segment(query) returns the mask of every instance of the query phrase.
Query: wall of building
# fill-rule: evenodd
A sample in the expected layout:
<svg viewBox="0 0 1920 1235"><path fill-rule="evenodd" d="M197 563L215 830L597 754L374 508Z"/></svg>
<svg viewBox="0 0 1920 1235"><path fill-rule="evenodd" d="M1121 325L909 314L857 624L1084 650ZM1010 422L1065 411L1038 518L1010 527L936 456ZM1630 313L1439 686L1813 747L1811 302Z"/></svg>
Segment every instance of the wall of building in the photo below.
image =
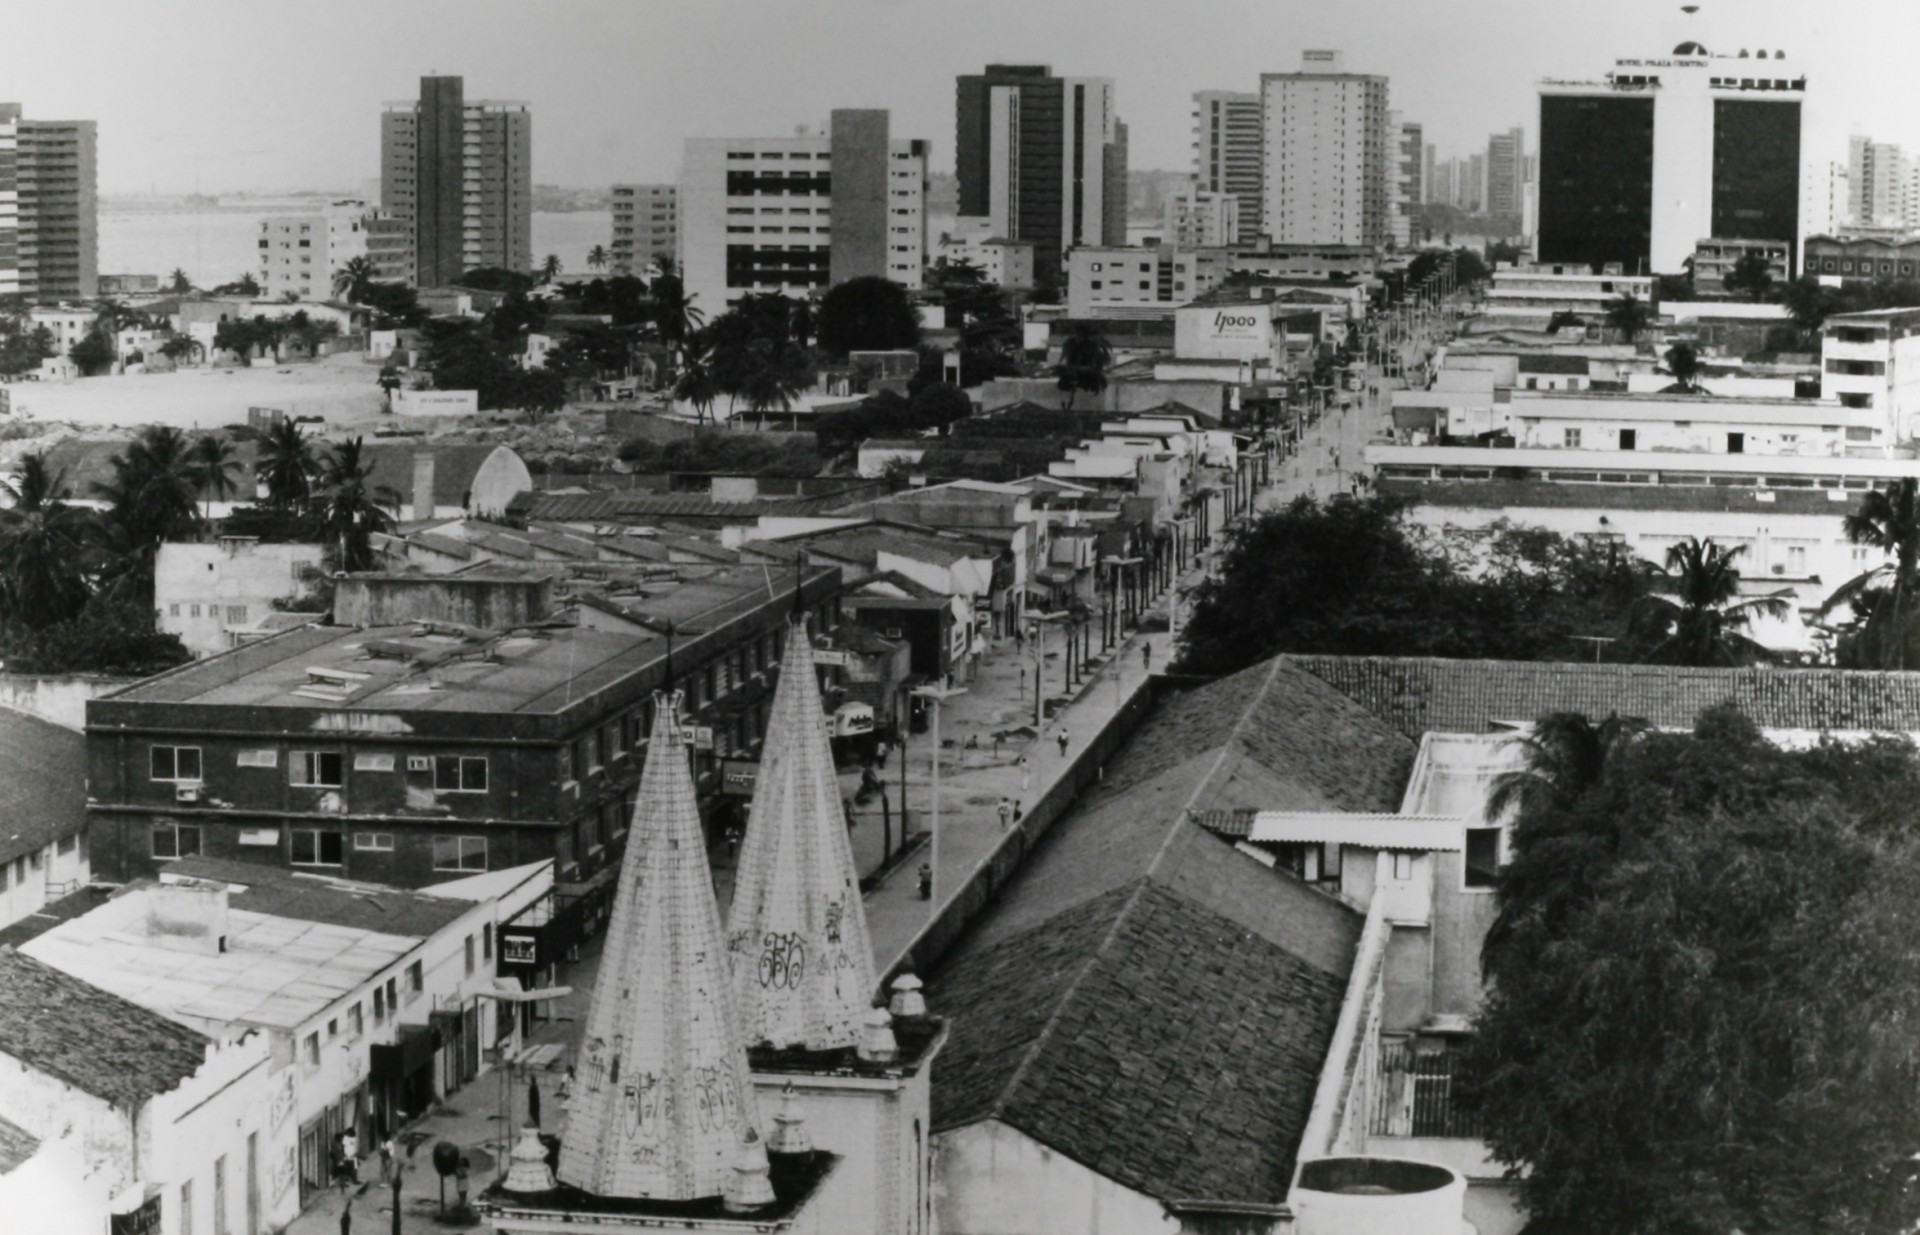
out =
<svg viewBox="0 0 1920 1235"><path fill-rule="evenodd" d="M233 646L232 628L251 625L272 609L274 601L295 598L303 591L302 570L319 567L323 546L299 544L265 544L252 541L226 540L208 544L168 543L160 546L155 565L156 625L161 632L176 634L195 657L217 654Z"/></svg>
<svg viewBox="0 0 1920 1235"><path fill-rule="evenodd" d="M1111 1181L998 1120L989 1120L940 1133L936 1138L936 1201L939 1229L946 1235L1119 1235L1176 1235L1182 1228L1158 1200Z"/></svg>
<svg viewBox="0 0 1920 1235"><path fill-rule="evenodd" d="M74 729L84 729L86 701L130 684L134 679L105 677L96 675L22 674L0 673L0 706L26 712Z"/></svg>
<svg viewBox="0 0 1920 1235"><path fill-rule="evenodd" d="M781 1108L784 1088L790 1083L814 1146L842 1156L836 1171L850 1195L864 1199L864 1223L842 1229L874 1235L927 1235L932 1229L933 1183L929 1068L923 1066L916 1074L895 1080L755 1072L753 1078L763 1127L770 1128L772 1116Z"/></svg>
<svg viewBox="0 0 1920 1235"><path fill-rule="evenodd" d="M1384 244L1387 238L1388 93L1387 78L1342 73L1338 53L1307 51L1299 74L1262 74L1264 135L1264 231L1278 243Z"/></svg>
<svg viewBox="0 0 1920 1235"><path fill-rule="evenodd" d="M91 877L89 838L83 832L56 841L31 854L0 865L0 927L12 924L90 881Z"/></svg>

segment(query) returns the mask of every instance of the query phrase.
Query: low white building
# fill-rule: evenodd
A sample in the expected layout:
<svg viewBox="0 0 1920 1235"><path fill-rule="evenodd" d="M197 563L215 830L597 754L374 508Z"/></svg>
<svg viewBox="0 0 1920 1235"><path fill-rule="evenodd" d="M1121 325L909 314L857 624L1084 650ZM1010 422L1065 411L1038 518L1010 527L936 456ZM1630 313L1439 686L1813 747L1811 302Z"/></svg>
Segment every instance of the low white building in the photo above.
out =
<svg viewBox="0 0 1920 1235"><path fill-rule="evenodd" d="M215 655L236 646L235 630L252 628L280 601L295 599L305 590L304 576L321 565L325 547L317 544L263 543L253 537L223 537L212 543L162 543L156 556L154 594L158 630L177 635L194 656Z"/></svg>
<svg viewBox="0 0 1920 1235"><path fill-rule="evenodd" d="M1529 268L1503 268L1495 272L1485 298L1484 315L1493 324L1538 320L1544 323L1556 313L1567 312L1595 322L1603 319L1609 307L1623 295L1631 295L1646 303L1652 299L1653 277L1616 274L1592 274L1586 266L1538 266Z"/></svg>
<svg viewBox="0 0 1920 1235"><path fill-rule="evenodd" d="M1920 309L1905 308L1836 315L1828 319L1823 331L1821 384L1822 398L1835 399L1857 416L1871 411L1873 422L1898 439L1908 440L1920 435Z"/></svg>
<svg viewBox="0 0 1920 1235"><path fill-rule="evenodd" d="M0 928L18 922L90 881L90 864L87 844L85 739L83 732L7 707L0 707Z"/></svg>
<svg viewBox="0 0 1920 1235"><path fill-rule="evenodd" d="M420 892L380 889L240 862L188 857L170 864L157 883L139 883L90 912L56 925L21 946L21 954L212 1039L259 1040L273 1062L261 1092L269 1094L276 1137L297 1135L298 1193L303 1199L329 1183L332 1137L351 1128L365 1145L479 1074L482 1052L515 1033L516 1022L494 999L497 926L551 893L552 863L542 862L441 884ZM278 1155L272 1157L274 1189L288 1186ZM379 846L380 833L355 833L355 846Z"/></svg>
<svg viewBox="0 0 1920 1235"><path fill-rule="evenodd" d="M1181 247L1226 247L1239 243L1239 197L1233 194L1190 188L1168 198L1165 204L1163 223L1166 240Z"/></svg>

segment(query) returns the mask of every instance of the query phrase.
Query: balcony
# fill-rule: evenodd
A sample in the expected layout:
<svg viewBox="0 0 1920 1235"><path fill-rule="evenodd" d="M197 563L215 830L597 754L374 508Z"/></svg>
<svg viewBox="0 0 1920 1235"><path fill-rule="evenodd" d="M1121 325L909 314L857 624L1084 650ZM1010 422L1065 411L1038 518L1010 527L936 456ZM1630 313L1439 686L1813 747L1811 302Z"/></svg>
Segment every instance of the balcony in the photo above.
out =
<svg viewBox="0 0 1920 1235"><path fill-rule="evenodd" d="M1368 1132L1372 1137L1477 1138L1481 1135L1477 1115L1460 1109L1455 1100L1455 1077L1460 1056L1450 1044L1425 1041L1397 1041L1380 1043Z"/></svg>

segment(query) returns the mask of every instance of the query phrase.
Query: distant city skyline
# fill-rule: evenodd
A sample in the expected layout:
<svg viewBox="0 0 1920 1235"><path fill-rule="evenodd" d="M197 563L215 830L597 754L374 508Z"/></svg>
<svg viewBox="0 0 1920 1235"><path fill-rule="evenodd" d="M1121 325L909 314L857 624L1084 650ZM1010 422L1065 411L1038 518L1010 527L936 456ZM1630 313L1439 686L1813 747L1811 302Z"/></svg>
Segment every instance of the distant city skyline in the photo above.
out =
<svg viewBox="0 0 1920 1235"><path fill-rule="evenodd" d="M822 125L834 107L889 109L896 135L930 141L935 174L954 169L953 79L991 62L1046 63L1062 75L1112 77L1135 168L1181 171L1192 167L1191 96L1201 90L1256 91L1261 72L1288 71L1307 47L1341 49L1351 70L1390 77L1392 109L1421 126L1443 157L1484 149L1487 135L1518 126L1535 139L1534 83L1541 77L1597 77L1619 56L1660 55L1679 6L1666 0L1627 0L1605 8L1508 0L1357 0L1338 9L1214 0L1185 21L1169 22L1163 9L1129 1L1059 0L1042 5L1000 0L934 6L929 0L812 0L804 5L603 0L540 4L469 0L458 14L420 0L337 0L322 22L304 10L226 0L103 0L83 6L40 6L18 17L0 53L0 79L33 116L97 120L102 193L349 190L380 174L379 106L417 95L421 76L458 73L478 97L528 100L536 112L533 181L575 188L675 180L684 138L765 135ZM1916 147L1920 134L1906 103L1905 33L1920 33L1920 14L1898 0L1839 0L1813 10L1781 0L1720 0L1702 7L1710 48L1779 47L1807 66L1809 81L1806 162L1844 161L1850 131Z"/></svg>

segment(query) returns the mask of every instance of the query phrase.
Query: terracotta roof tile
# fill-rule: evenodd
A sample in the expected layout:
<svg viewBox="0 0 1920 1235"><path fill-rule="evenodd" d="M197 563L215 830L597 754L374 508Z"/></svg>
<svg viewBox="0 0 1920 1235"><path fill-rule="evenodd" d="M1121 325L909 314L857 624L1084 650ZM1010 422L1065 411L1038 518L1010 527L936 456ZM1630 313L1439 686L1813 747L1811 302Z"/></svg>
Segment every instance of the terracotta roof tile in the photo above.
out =
<svg viewBox="0 0 1920 1235"><path fill-rule="evenodd" d="M0 1025L0 1051L123 1109L136 1109L152 1096L172 1090L202 1067L210 1038L12 949L0 949Z"/></svg>

